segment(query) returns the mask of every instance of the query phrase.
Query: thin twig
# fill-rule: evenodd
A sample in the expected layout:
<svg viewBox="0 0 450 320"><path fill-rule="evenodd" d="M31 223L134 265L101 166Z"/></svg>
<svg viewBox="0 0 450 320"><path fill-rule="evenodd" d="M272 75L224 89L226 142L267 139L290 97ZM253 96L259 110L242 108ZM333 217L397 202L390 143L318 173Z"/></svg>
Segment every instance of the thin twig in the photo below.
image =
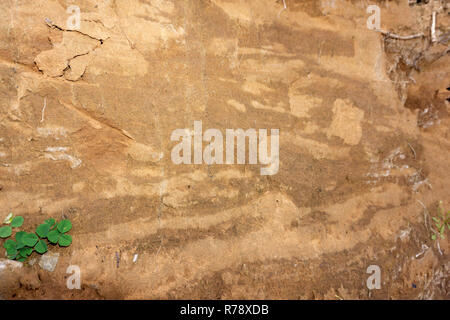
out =
<svg viewBox="0 0 450 320"><path fill-rule="evenodd" d="M46 97L44 97L44 104L41 114L41 121L40 121L41 123L44 122L44 118L46 105Z"/></svg>
<svg viewBox="0 0 450 320"><path fill-rule="evenodd" d="M417 38L424 37L424 34L422 33L406 36L396 35L398 34L393 33L380 29L373 30L381 33L388 38L391 38L401 40L408 40Z"/></svg>
<svg viewBox="0 0 450 320"><path fill-rule="evenodd" d="M415 160L416 158L416 153L414 149L410 143L408 143L408 145L413 153L414 157Z"/></svg>
<svg viewBox="0 0 450 320"><path fill-rule="evenodd" d="M437 241L437 247L440 254L440 255L444 255L443 254L440 247L439 241Z"/></svg>
<svg viewBox="0 0 450 320"><path fill-rule="evenodd" d="M417 199L418 203L424 208L424 219L425 225L427 229L432 229L430 230L434 233L437 233L435 229L431 226L431 222L430 224L429 227L427 223L428 221L427 217L430 218L430 215L427 208L426 207L421 201Z"/></svg>
<svg viewBox="0 0 450 320"><path fill-rule="evenodd" d="M436 31L435 33L436 21L436 11L433 11L432 16L431 34L431 42L433 43L437 42Z"/></svg>
<svg viewBox="0 0 450 320"><path fill-rule="evenodd" d="M284 6L279 12L277 16L278 18L282 12L287 9L286 3L285 0L283 0L283 4Z"/></svg>

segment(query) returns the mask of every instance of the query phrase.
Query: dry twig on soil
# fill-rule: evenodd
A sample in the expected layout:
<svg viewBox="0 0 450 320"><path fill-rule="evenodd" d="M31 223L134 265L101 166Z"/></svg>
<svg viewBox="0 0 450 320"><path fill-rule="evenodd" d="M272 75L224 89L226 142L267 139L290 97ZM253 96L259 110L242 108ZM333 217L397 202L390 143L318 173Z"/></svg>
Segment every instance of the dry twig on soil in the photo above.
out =
<svg viewBox="0 0 450 320"><path fill-rule="evenodd" d="M381 33L388 38L396 39L401 40L409 40L424 37L424 35L423 33L413 34L415 35L404 36L398 35L394 33L391 33L391 32L379 29L374 30Z"/></svg>

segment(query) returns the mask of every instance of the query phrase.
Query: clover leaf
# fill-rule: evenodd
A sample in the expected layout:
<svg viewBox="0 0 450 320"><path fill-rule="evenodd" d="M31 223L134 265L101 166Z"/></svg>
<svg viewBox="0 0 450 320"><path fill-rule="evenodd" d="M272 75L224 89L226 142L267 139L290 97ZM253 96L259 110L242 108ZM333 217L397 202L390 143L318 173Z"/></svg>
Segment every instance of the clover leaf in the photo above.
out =
<svg viewBox="0 0 450 320"><path fill-rule="evenodd" d="M12 232L12 228L9 226L3 226L5 227L0 227L0 238L6 238L10 236L11 236Z"/></svg>
<svg viewBox="0 0 450 320"><path fill-rule="evenodd" d="M53 230L49 232L47 238L51 243L56 244L58 241L61 235L61 233L57 230Z"/></svg>
<svg viewBox="0 0 450 320"><path fill-rule="evenodd" d="M33 233L26 233L28 234L24 235L22 239L25 244L30 247L33 247L35 245L39 238Z"/></svg>
<svg viewBox="0 0 450 320"><path fill-rule="evenodd" d="M23 225L24 219L22 216L16 216L18 217L14 217L11 222L11 227L18 228L16 227L21 227Z"/></svg>
<svg viewBox="0 0 450 320"><path fill-rule="evenodd" d="M70 235L66 234L62 234L59 239L58 242L59 245L63 247L69 246L72 242L72 237Z"/></svg>
<svg viewBox="0 0 450 320"><path fill-rule="evenodd" d="M65 233L71 230L72 226L72 222L71 224L70 220L62 220L58 223L57 227L58 231L62 233Z"/></svg>
<svg viewBox="0 0 450 320"><path fill-rule="evenodd" d="M41 238L46 238L47 236L50 231L51 226L49 224L45 223L44 223L40 225L36 228L36 234Z"/></svg>
<svg viewBox="0 0 450 320"><path fill-rule="evenodd" d="M48 248L47 249L47 245L44 240L39 240L35 247L34 248L38 253L42 254L46 252L47 252Z"/></svg>

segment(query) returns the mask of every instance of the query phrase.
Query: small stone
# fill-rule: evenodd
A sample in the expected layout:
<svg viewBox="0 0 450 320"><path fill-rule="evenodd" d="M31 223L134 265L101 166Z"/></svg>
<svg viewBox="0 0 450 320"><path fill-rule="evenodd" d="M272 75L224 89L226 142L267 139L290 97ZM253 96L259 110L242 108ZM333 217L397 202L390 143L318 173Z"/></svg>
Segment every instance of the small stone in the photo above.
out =
<svg viewBox="0 0 450 320"><path fill-rule="evenodd" d="M0 259L0 273L3 269L4 270L7 268L13 269L17 268L21 268L23 265L22 263L17 261L6 259Z"/></svg>
<svg viewBox="0 0 450 320"><path fill-rule="evenodd" d="M42 256L40 260L39 265L41 268L50 272L53 272L57 264L59 257L59 253L54 253L48 252Z"/></svg>

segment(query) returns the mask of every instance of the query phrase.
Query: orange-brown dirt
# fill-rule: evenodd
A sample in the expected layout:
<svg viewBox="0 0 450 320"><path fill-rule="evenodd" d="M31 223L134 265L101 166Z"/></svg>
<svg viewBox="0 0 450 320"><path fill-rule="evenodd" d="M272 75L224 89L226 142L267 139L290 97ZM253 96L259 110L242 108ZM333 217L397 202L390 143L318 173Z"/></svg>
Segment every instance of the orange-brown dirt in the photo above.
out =
<svg viewBox="0 0 450 320"><path fill-rule="evenodd" d="M450 210L450 125L449 109L450 65L449 48L450 30L448 2L442 1L415 4L404 1L370 1L381 7L381 29L403 36L424 34L406 41L367 28L367 0L285 0L259 0L77 0L3 0L0 5L0 218L11 212L25 217L24 229L31 230L49 217L71 219L73 242L69 248L49 247L61 255L54 272L42 270L38 264L0 270L0 299L416 299L448 299L450 295L449 230L444 239L431 240L432 217L436 215L439 201ZM277 175L260 176L260 165L174 165L169 154L176 143L169 139L173 129L192 128L194 120L201 120L205 129L280 129L280 167ZM66 29L67 7L73 3L81 8L81 30ZM66 285L68 265L80 266L82 290L69 290ZM381 289L368 290L366 268L377 264L381 270ZM436 42L431 42L432 11L436 12Z"/></svg>

